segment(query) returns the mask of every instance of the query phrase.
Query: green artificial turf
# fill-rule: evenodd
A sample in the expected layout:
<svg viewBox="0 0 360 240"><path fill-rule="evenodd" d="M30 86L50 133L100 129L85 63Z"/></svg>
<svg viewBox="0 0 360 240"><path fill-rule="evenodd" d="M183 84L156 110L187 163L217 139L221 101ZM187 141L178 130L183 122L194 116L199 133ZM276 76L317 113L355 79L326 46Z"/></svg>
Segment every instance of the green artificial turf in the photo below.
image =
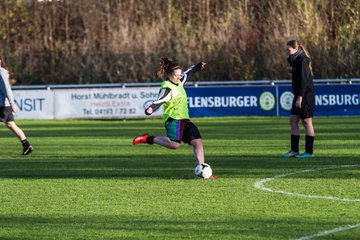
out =
<svg viewBox="0 0 360 240"><path fill-rule="evenodd" d="M155 145L132 145L132 138L141 133L164 135L163 123L159 120L98 121L92 120L17 121L18 125L24 130L35 150L30 156L21 156L21 145L5 126L0 129L0 239L190 239L294 239L341 227L360 223L360 117L340 118L314 118L314 125L316 133L314 159L281 159L281 154L289 150L289 126L287 118L240 117L236 118L214 118L192 119L200 130L204 140L206 162L210 164L219 179L195 179L192 147L185 144L178 150L171 150ZM254 187L255 181L289 173L295 174L265 182L264 187L282 191L302 194L306 196L328 196L353 200L349 202L296 196L260 190ZM328 234L317 239L360 239L360 226L351 229ZM306 172L301 170L327 168L334 169ZM301 151L304 150L304 132L302 127Z"/></svg>

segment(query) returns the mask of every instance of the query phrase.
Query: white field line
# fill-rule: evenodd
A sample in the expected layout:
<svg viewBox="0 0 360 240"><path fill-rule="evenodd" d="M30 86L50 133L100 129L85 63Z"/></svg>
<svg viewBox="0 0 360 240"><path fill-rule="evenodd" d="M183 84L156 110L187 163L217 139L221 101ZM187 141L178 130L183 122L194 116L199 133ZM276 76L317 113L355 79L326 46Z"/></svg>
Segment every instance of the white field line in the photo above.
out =
<svg viewBox="0 0 360 240"><path fill-rule="evenodd" d="M338 232L348 230L355 228L360 227L360 222L359 224L343 226L344 227L340 227L330 230L326 230L313 235L306 236L296 239L297 240L306 240L310 239L324 236L329 235L329 234Z"/></svg>
<svg viewBox="0 0 360 240"><path fill-rule="evenodd" d="M324 196L310 195L291 192L279 190L275 190L264 186L264 183L271 181L275 179L281 178L302 173L321 171L334 169L345 168L356 167L360 165L341 165L327 168L309 169L286 174L276 175L276 176L259 180L254 183L254 187L261 190L275 193L279 193L287 195L295 196L299 197L310 198L323 199L339 201L348 202L360 202L360 199L354 199L340 198L332 196ZM305 240L325 236L330 234L355 228L360 227L360 223L357 224L344 226L329 230L326 230L313 235L306 236L296 239L299 240Z"/></svg>
<svg viewBox="0 0 360 240"><path fill-rule="evenodd" d="M343 165L339 166L331 167L328 168L310 169L295 172L286 174L277 175L273 177L263 179L259 180L254 183L254 187L261 190L275 193L279 193L287 195L297 196L299 197L310 198L323 199L340 201L349 202L360 202L360 199L354 199L340 198L332 196L324 196L310 195L291 192L279 190L275 190L264 186L264 183L271 181L275 179L282 178L302 173L313 172L327 170L342 168L346 168L360 166L360 165Z"/></svg>

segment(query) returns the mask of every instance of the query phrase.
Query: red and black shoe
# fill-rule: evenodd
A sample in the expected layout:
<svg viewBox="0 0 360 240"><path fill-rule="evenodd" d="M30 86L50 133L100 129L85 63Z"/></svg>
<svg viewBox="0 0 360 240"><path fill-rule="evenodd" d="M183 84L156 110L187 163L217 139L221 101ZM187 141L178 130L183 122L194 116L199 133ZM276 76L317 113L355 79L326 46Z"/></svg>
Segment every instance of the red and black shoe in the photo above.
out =
<svg viewBox="0 0 360 240"><path fill-rule="evenodd" d="M137 136L133 139L133 145L139 144L142 143L147 143L147 139L149 136L148 134L145 134Z"/></svg>

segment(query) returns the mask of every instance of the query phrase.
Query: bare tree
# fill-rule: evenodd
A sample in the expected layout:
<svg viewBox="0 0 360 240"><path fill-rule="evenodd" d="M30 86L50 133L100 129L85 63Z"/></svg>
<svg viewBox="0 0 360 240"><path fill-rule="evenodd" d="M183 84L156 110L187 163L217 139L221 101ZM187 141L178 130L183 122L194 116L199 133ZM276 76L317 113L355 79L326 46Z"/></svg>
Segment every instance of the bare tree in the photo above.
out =
<svg viewBox="0 0 360 240"><path fill-rule="evenodd" d="M38 84L138 82L159 81L155 75L160 57L164 56L175 58L182 65L186 66L201 60L207 61L209 67L203 74L195 76L195 80L270 79L286 79L290 77L284 45L289 39L297 39L307 47L313 57L315 78L358 77L360 74L360 13L360 0L298 1L277 0L271 1L249 0L205 0L195 1L155 0L151 1L139 0L120 1L114 0L68 0L45 2L32 1L2 0L0 4L0 38L1 54L5 55L18 84Z"/></svg>

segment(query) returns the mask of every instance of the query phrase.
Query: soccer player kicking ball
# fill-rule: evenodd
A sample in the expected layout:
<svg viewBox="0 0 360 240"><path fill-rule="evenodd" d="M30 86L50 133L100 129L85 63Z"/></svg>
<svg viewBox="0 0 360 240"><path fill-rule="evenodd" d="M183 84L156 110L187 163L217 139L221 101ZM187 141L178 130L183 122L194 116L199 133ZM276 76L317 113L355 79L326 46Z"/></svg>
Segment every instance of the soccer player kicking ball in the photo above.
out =
<svg viewBox="0 0 360 240"><path fill-rule="evenodd" d="M160 88L158 99L153 102L145 111L146 115L150 115L162 105L164 105L163 118L165 123L166 133L167 136L151 136L146 134L135 137L133 140L134 145L142 143L153 144L155 143L170 149L178 149L181 145L181 141L189 144L194 147L194 156L196 164L204 164L204 152L202 139L199 131L195 124L190 121L189 117L186 92L184 86L188 76L188 74L197 72L204 69L206 63L202 62L192 66L184 72L182 72L181 67L176 63L166 58L161 58L160 63L160 69L158 74L161 78L165 78Z"/></svg>

